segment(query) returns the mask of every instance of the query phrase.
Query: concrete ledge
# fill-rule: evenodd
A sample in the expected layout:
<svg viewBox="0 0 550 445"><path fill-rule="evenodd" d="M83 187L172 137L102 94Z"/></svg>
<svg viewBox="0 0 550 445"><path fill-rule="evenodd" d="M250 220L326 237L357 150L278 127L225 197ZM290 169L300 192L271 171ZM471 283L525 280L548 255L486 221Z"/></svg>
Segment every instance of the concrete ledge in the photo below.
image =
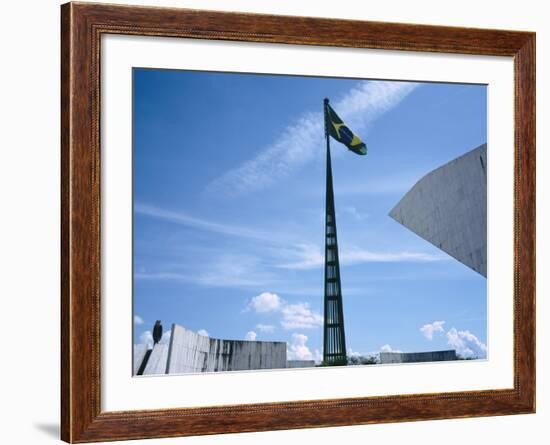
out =
<svg viewBox="0 0 550 445"><path fill-rule="evenodd" d="M217 339L200 335L179 325L173 324L169 344L155 344L142 375L163 374L173 374L265 369L279 369L287 367L286 352L287 346L286 342L271 342L236 340ZM137 374L136 365L136 360L143 361L143 357L139 360L143 348L138 345L134 345L134 374Z"/></svg>
<svg viewBox="0 0 550 445"><path fill-rule="evenodd" d="M457 360L456 350L444 350L442 351L414 352L409 353L393 352L380 352L380 364L397 363L406 363L427 362L450 361Z"/></svg>

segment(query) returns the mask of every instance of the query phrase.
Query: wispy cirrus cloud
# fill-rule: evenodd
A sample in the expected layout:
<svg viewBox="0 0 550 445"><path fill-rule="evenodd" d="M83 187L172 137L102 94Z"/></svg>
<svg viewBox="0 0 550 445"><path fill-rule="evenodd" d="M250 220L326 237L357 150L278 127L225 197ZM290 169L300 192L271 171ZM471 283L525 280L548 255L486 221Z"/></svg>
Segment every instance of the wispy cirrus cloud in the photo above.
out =
<svg viewBox="0 0 550 445"><path fill-rule="evenodd" d="M374 262L379 263L402 262L429 262L446 260L446 256L420 252L401 251L395 252L380 252L368 250L356 247L350 248L342 248L339 257L341 265L350 265ZM323 267L324 263L324 256L319 246L311 244L298 244L294 252L297 260L292 262L279 264L278 267L286 269L305 270Z"/></svg>
<svg viewBox="0 0 550 445"><path fill-rule="evenodd" d="M203 231L230 237L241 238L273 245L293 245L292 241L293 236L287 233L275 233L272 231L264 231L253 228L249 226L233 224L228 223L196 216L184 211L163 208L153 205L145 203L135 203L134 210L135 214Z"/></svg>
<svg viewBox="0 0 550 445"><path fill-rule="evenodd" d="M296 234L269 232L264 232L245 225L230 224L193 215L187 212L168 209L142 203L136 203L134 210L136 214L219 235L225 237L249 240L254 243L245 246L246 251L238 251L200 246L194 246L193 262L189 263L174 261L170 264L155 264L150 267L142 267L137 269L134 276L137 280L184 282L207 287L227 287L244 288L280 284L281 280L280 274L281 270L310 270L322 268L324 264L324 256L321 248L318 244L307 242L297 242ZM412 251L382 252L355 247L342 247L340 251L340 263L345 266L373 262L381 263L396 262L427 262L444 260L448 258L444 255ZM185 244L185 249L190 249L189 244Z"/></svg>
<svg viewBox="0 0 550 445"><path fill-rule="evenodd" d="M271 333L275 331L275 325L265 324L260 323L256 325L256 329L260 331L261 332L267 333Z"/></svg>
<svg viewBox="0 0 550 445"><path fill-rule="evenodd" d="M296 243L292 240L293 236L285 233L264 232L245 226L234 225L197 217L185 212L169 210L146 204L138 203L134 209L135 213L146 216L205 231L233 237L250 239L264 242L271 245L270 250L274 255L280 255L285 257L294 256L298 261L276 265L277 267L291 269L310 269L320 267L324 264L324 258L321 249L318 245L309 243ZM341 248L340 259L341 264L348 265L369 262L425 262L446 260L447 256L420 252L403 251L393 252L380 252L353 247L347 248ZM347 211L356 214L355 218L364 216L358 214L355 207L346 207Z"/></svg>
<svg viewBox="0 0 550 445"><path fill-rule="evenodd" d="M168 210L144 203L136 203L134 207L134 213L141 215L163 220L177 224L226 235L252 239L269 240L270 238L269 234L249 228L245 227L222 223L196 217L184 212Z"/></svg>
<svg viewBox="0 0 550 445"><path fill-rule="evenodd" d="M342 208L342 212L347 215L351 216L354 220L359 221L365 220L368 216L366 213L361 212L354 206L345 206Z"/></svg>
<svg viewBox="0 0 550 445"><path fill-rule="evenodd" d="M206 189L207 193L223 193L227 195L234 196L267 188L293 173L322 154L324 133L323 124L323 116L321 112L307 112L293 120L293 124L289 125L277 139L267 146L259 149L258 155L226 173L209 184ZM420 84L419 83L391 81L361 81L340 100L333 105L340 115L357 132L365 130L371 122L397 105Z"/></svg>
<svg viewBox="0 0 550 445"><path fill-rule="evenodd" d="M344 249L341 256L343 265L348 265L369 262L427 262L440 261L446 259L443 255L437 255L421 252L400 251L394 252L379 252L367 250L359 248L352 248L350 249Z"/></svg>
<svg viewBox="0 0 550 445"><path fill-rule="evenodd" d="M198 264L190 264L187 269L183 268L171 271L162 270L135 272L134 277L138 280L161 281L170 281L190 283L207 287L235 287L239 288L254 287L275 281L273 274L263 268L258 258L252 255L240 254L224 254L197 265Z"/></svg>
<svg viewBox="0 0 550 445"><path fill-rule="evenodd" d="M292 250L288 249L288 254L293 255L296 260L288 263L277 264L278 268L289 269L304 270L318 268L324 266L324 257L319 246L314 244L304 244L306 243L296 245L296 250Z"/></svg>

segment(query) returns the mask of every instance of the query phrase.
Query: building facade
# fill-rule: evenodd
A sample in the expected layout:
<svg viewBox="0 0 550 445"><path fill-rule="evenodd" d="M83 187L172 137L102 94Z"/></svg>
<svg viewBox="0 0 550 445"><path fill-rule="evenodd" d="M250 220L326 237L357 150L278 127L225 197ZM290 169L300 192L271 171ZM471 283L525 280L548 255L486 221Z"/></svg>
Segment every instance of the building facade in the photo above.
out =
<svg viewBox="0 0 550 445"><path fill-rule="evenodd" d="M423 177L411 188L390 212L389 216L424 239L483 276L487 278L487 145L484 144L434 170Z"/></svg>
<svg viewBox="0 0 550 445"><path fill-rule="evenodd" d="M287 368L287 342L272 342L216 339L201 335L176 324L172 325L170 340L168 344L157 343L149 350L143 345L134 345L134 374L138 375L173 374L247 370ZM138 372L141 368L142 372Z"/></svg>

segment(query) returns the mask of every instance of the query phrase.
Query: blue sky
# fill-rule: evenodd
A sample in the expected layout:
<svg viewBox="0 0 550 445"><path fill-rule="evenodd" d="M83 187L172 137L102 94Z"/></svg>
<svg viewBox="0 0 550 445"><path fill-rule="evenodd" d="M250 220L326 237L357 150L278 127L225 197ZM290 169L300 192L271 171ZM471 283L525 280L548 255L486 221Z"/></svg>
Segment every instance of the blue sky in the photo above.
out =
<svg viewBox="0 0 550 445"><path fill-rule="evenodd" d="M153 321L160 318L167 332L172 322L220 338L288 341L288 358L319 359L322 353L323 271L325 168L325 149L322 114L323 97L329 97L336 112L367 143L368 156L358 156L332 140L333 171L341 265L342 290L348 352L365 355L384 350L419 351L454 348L466 356L484 357L486 350L486 279L432 246L390 218L388 212L421 176L486 141L486 86L475 85L420 83L166 70L134 69L134 342L149 341Z"/></svg>

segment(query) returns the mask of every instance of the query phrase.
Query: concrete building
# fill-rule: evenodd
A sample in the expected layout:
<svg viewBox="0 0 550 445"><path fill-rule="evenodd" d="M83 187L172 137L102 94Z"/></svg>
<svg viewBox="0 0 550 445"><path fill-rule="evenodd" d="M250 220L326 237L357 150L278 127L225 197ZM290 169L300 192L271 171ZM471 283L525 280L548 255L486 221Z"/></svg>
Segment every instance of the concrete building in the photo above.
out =
<svg viewBox="0 0 550 445"><path fill-rule="evenodd" d="M145 367L143 373L145 375L166 374L166 367L168 356L168 349L169 345L157 343L154 346L149 356Z"/></svg>
<svg viewBox="0 0 550 445"><path fill-rule="evenodd" d="M236 340L228 340L211 338L200 335L181 326L173 324L170 342L170 349L167 364L166 373L208 372L246 370L286 368L286 342L271 342Z"/></svg>
<svg viewBox="0 0 550 445"><path fill-rule="evenodd" d="M286 356L287 346L286 342L270 342L216 339L200 335L181 326L173 324L169 344L155 344L150 354L146 354L140 345L134 345L134 375L138 374L137 370L143 368L142 375L229 371L286 368L287 364Z"/></svg>
<svg viewBox="0 0 550 445"><path fill-rule="evenodd" d="M389 213L392 218L421 237L485 277L487 276L487 146L484 144L432 171L420 179Z"/></svg>
<svg viewBox="0 0 550 445"><path fill-rule="evenodd" d="M133 350L133 375L137 375L140 368L148 351L147 346L146 344L135 344Z"/></svg>
<svg viewBox="0 0 550 445"><path fill-rule="evenodd" d="M380 352L380 364L399 363L406 363L429 362L450 361L457 360L456 350L444 350L442 351L416 352L407 353L399 352Z"/></svg>
<svg viewBox="0 0 550 445"><path fill-rule="evenodd" d="M297 368L314 367L315 365L315 361L313 360L289 360L288 359L286 368Z"/></svg>

